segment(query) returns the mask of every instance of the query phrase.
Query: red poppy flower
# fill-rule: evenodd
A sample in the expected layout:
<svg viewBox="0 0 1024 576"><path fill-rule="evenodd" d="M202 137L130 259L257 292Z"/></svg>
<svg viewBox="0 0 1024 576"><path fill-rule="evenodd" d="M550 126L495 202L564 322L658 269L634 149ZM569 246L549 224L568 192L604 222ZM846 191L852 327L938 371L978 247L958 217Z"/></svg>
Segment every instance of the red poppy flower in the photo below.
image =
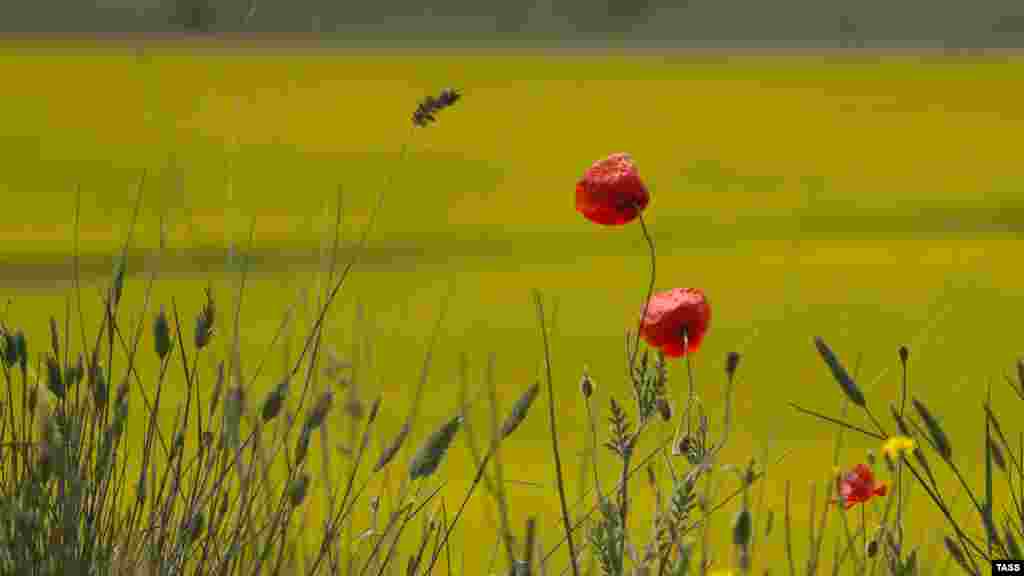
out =
<svg viewBox="0 0 1024 576"><path fill-rule="evenodd" d="M864 464L858 464L854 469L837 479L839 494L839 498L833 502L842 504L846 510L857 504L865 502L875 496L884 496L887 492L887 487L883 484L877 484L869 467Z"/></svg>
<svg viewBox="0 0 1024 576"><path fill-rule="evenodd" d="M625 224L635 219L649 202L649 194L639 175L631 156L626 153L616 153L594 163L585 173L583 177L576 185L576 210L588 219L596 223L609 226Z"/></svg>
<svg viewBox="0 0 1024 576"><path fill-rule="evenodd" d="M676 288L669 291L656 294L649 300L640 329L640 335L650 346L661 350L667 357L678 357L697 351L709 326L711 313L709 304L702 290L694 288Z"/></svg>

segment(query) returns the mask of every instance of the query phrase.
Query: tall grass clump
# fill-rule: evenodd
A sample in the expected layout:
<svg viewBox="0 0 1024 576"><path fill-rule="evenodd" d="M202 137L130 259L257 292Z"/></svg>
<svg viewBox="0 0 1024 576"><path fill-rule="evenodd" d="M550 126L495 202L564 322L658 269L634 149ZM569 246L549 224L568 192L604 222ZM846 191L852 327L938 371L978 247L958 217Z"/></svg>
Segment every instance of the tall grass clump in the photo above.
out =
<svg viewBox="0 0 1024 576"><path fill-rule="evenodd" d="M363 401L359 345L346 358L327 351L328 314L354 270L384 201L381 192L352 259L337 269L340 194L326 281L296 358L280 340L295 323L290 307L259 360L243 357L241 307L250 265L243 253L233 307L210 284L196 310L179 306L179 294L159 303L152 297L157 271L145 281L141 314L123 310L131 266L129 251L146 184L141 178L130 230L99 301L97 325L86 325L78 268L79 204L75 207L74 288L63 315L48 317L49 341L29 341L23 328L0 318L0 366L6 391L0 398L0 563L1 574L330 574L361 575L454 573L452 541L474 496L483 491L494 503L496 552L490 566L465 568L467 573L671 576L719 574L925 574L943 562L978 576L992 560L1020 557L1024 531L1024 433L1006 431L989 394L978 410L977 437L954 439L927 397L910 393L910 348L899 348L899 401L882 409L823 336L812 339L815 350L838 387L842 413L835 416L793 403L793 408L835 429L832 475L821 488L811 482L806 527L794 526L791 481L785 478L782 516L763 506L768 470L787 456L723 461L735 425L733 398L741 386L742 354L732 350L715 366L720 389L702 392L697 377L712 316L711 298L700 287L658 287L655 239L643 215L652 197L631 155L619 152L593 163L576 185L576 210L589 222L612 229L637 221L651 268L636 322L624 327L624 372L594 375L584 366L578 389L555 380L556 310L538 289L532 295L540 334L532 349L541 369L535 381L514 386L516 401L503 408L494 379L494 354L488 357L483 388L490 422L473 419L466 355L461 357L457 408L426 423L426 437L416 438L427 382L448 304L444 300L401 426L388 437L377 428L380 413L396 400L382 395ZM545 404L550 450L537 464L550 472L558 507L514 527L516 502L505 488L505 444L540 404ZM927 548L908 538L908 499L920 492L945 520L940 544ZM468 484L454 508L441 495L450 478L444 460L459 442L473 456ZM411 118L414 130L428 127L463 97L451 88L419 102ZM578 491L572 494L560 432L568 426L585 441ZM871 451L860 462L839 462L842 434L852 432L877 442L882 461ZM586 414L574 421L559 418L558 404L579 392ZM331 437L348 432L347 466L332 466ZM1006 381L1015 395L1024 402L1024 359ZM286 370L273 376L264 373L265 359L283 350ZM955 515L950 487L967 495L971 511L966 517ZM969 484L964 462L984 463L984 486ZM390 471L398 475L399 485L377 495L372 487ZM304 510L315 501L322 508L323 525L310 527ZM768 564L764 550L773 541L786 563ZM1009 501L996 504L995 483L1003 482ZM144 430L130 429L132 413L143 415ZM148 329L153 348L139 345ZM546 520L557 529L545 533L539 526ZM803 559L793 542L807 544ZM160 248L167 244L162 220Z"/></svg>

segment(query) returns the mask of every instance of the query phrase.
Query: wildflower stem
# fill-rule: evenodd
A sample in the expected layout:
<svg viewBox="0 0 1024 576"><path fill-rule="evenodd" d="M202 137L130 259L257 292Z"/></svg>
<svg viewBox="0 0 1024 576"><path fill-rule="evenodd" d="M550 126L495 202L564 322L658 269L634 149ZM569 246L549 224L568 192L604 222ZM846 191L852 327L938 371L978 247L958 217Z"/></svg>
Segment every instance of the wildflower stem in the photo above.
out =
<svg viewBox="0 0 1024 576"><path fill-rule="evenodd" d="M643 235L649 247L651 269L649 285L642 312L638 324L638 328L634 337L634 342L632 347L629 366L631 376L634 370L635 361L639 345L640 330L647 312L649 302L652 296L655 283L656 271L655 245L646 225L642 211L638 211L638 218Z"/></svg>
<svg viewBox="0 0 1024 576"><path fill-rule="evenodd" d="M790 406L800 412L838 425L861 433L865 435L881 441L887 440L884 435L856 426L840 420L826 416L811 410L803 408L794 403L790 402Z"/></svg>
<svg viewBox="0 0 1024 576"><path fill-rule="evenodd" d="M552 440L553 452L555 463L555 470L564 530L569 550L570 561L574 576L579 576L579 572L574 542L572 536L572 529L566 499L557 434L553 383L550 358L550 351L548 343L542 299L539 291L534 290L533 294L535 302L543 340L546 375L548 386L550 432Z"/></svg>
<svg viewBox="0 0 1024 576"><path fill-rule="evenodd" d="M595 419L591 405L591 397L586 397L585 402L592 441L592 447L593 453L591 458L593 469L595 483L595 487L598 497L598 502L601 502L603 491L601 487L598 472L598 467L597 458L599 453Z"/></svg>
<svg viewBox="0 0 1024 576"><path fill-rule="evenodd" d="M868 545L866 525L866 505L861 504L862 525L862 540L864 547L864 569L866 570L867 563L869 562L868 555Z"/></svg>

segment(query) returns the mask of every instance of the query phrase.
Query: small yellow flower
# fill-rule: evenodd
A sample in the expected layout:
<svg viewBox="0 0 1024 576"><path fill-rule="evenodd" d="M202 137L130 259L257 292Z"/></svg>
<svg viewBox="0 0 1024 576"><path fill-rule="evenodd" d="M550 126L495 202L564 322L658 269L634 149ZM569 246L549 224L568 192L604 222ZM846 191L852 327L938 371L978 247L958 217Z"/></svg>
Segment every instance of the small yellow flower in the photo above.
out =
<svg viewBox="0 0 1024 576"><path fill-rule="evenodd" d="M895 436L888 439L883 446L882 450L885 455L895 461L900 453L908 454L912 454L916 446L914 441L911 438L903 436Z"/></svg>
<svg viewBox="0 0 1024 576"><path fill-rule="evenodd" d="M729 570L716 570L709 572L709 576L733 576L733 572Z"/></svg>

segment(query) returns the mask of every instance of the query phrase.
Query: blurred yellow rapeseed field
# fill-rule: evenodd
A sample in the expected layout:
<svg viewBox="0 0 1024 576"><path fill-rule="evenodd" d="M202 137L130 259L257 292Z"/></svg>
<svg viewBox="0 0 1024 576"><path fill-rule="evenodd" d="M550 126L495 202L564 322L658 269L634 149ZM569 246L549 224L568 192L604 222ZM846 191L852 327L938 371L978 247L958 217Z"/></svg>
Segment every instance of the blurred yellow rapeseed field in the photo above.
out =
<svg viewBox="0 0 1024 576"><path fill-rule="evenodd" d="M578 383L585 364L596 383L603 435L609 394L628 401L623 343L644 299L649 263L639 227L608 229L589 224L573 208L573 185L590 163L613 152L629 151L652 194L646 217L659 253L657 288L700 287L713 307L711 328L693 360L698 392L716 428L721 422L725 355L742 352L734 402L737 427L721 462L744 466L751 455L768 464L762 498L779 520L786 481L792 482L795 523L806 528L810 481L820 497L834 465L849 470L882 445L847 433L838 462L833 460L834 429L792 410L787 401L838 416L842 396L812 345L820 335L841 355L880 414L899 398L898 346L910 347L910 390L942 418L953 443L975 453L983 442L982 391L991 382L995 406L1010 394L1002 379L1022 350L1024 272L1019 263L1024 220L1024 177L1017 144L1024 124L1024 61L1014 57L780 55L443 52L420 54L201 44L0 44L0 203L0 321L23 328L36 351L44 350L50 314L63 321L71 282L76 190L81 195L80 245L86 320L93 338L112 255L126 236L140 180L143 200L122 311L138 317L149 272L158 274L148 314L174 299L189 329L210 285L219 305L213 346L221 358L229 353L240 270L221 251L253 241L251 271L241 304L242 360L248 374L266 357L265 375L248 397L255 403L277 383L289 352L293 362L327 282L317 276L341 197L341 258L348 259L380 191L383 205L365 252L328 319L325 347L359 364L357 388L340 392L343 402L382 395L382 413L370 460L400 428L435 324L448 296L421 416L399 464L366 491L387 500L420 440L454 415L459 402L460 358L466 357L471 397L482 391L489 352L504 411L542 373L542 347L530 297L532 287L558 302L552 344L561 443L571 505L592 480L579 469L589 427ZM502 450L514 527L539 513L539 538L549 547L561 537L546 412L536 408ZM453 566L486 567L495 547L494 502L481 489L468 506L463 527L453 535ZM448 482L442 493L449 516L472 481L474 469L464 437L459 436L432 482ZM412 128L416 101L449 85L463 90L464 99L428 129ZM910 504L910 541L941 549L931 530L941 518L920 492ZM332 411L335 477L347 470L353 439L344 409ZM713 519L717 567L730 567L729 510ZM320 458L316 456L306 521L321 524ZM292 301L299 326L274 351L267 348ZM784 553L781 530L773 530L757 561L768 567ZM139 371L152 378L157 368L150 330L145 331ZM676 400L686 393L686 367L672 362L669 391ZM638 488L632 527L639 530L652 504ZM345 538L354 548L369 516L364 509ZM488 414L484 393L473 407L481 434ZM740 485L731 475L718 474L723 497ZM171 424L178 399L166 398L166 422ZM128 428L142 431L146 419L132 415ZM609 451L598 462L614 473ZM159 253L162 221L167 244Z"/></svg>

